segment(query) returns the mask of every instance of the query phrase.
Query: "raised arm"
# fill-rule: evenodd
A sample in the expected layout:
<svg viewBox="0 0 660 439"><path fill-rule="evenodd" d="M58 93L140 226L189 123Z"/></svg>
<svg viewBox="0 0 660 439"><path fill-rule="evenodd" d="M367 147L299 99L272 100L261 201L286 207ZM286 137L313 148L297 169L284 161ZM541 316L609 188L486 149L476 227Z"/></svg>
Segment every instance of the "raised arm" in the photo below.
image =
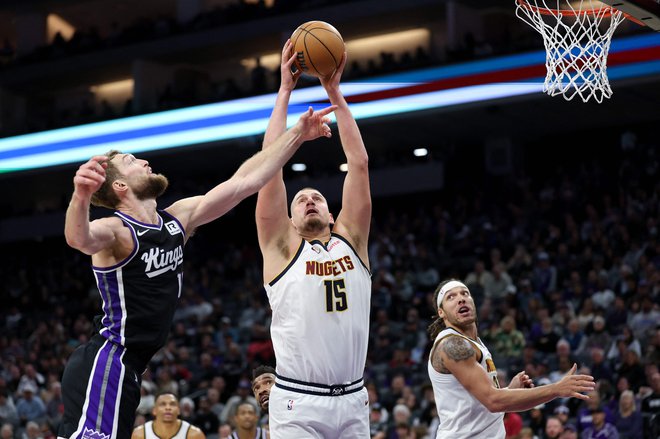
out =
<svg viewBox="0 0 660 439"><path fill-rule="evenodd" d="M256 206L255 216L259 242L262 251L267 251L277 239L287 232L289 226L285 184L283 180L281 169L276 172L274 177L259 191ZM281 65L281 82L274 107L265 134L263 144L264 149L269 148L276 138L285 132L289 100L301 71L292 72L291 67L296 56L291 41L287 40L282 50Z"/></svg>
<svg viewBox="0 0 660 439"><path fill-rule="evenodd" d="M335 114L343 150L346 156L348 169L344 184L341 210L337 218L334 230L350 239L364 262L368 264L367 253L367 243L370 225L372 205L371 200L368 164L368 155L357 124L339 87L342 73L346 64L347 57L345 52L339 66L332 76L320 80L325 89L332 104L337 106Z"/></svg>
<svg viewBox="0 0 660 439"><path fill-rule="evenodd" d="M115 240L115 235L108 219L97 220L90 223L89 215L91 197L101 186L105 180L105 174L107 156L94 156L87 162L79 167L74 178L74 192L66 212L65 227L65 237L68 245L86 254L91 255L111 246Z"/></svg>
<svg viewBox="0 0 660 439"><path fill-rule="evenodd" d="M334 105L315 112L311 107L302 115L294 126L276 139L268 149L259 152L243 163L231 178L215 187L203 196L192 197L178 201L166 209L171 214L177 217L184 227L188 236L197 227L218 218L235 206L242 200L255 193L275 175L301 145L306 141L315 139L323 136L327 137L331 136L327 115L336 109Z"/></svg>
<svg viewBox="0 0 660 439"><path fill-rule="evenodd" d="M575 375L576 365L559 381L548 385L531 388L496 388L486 372L476 361L477 350L466 340L456 336L450 336L441 342L434 351L432 363L435 369L441 372L449 372L462 384L464 388L485 406L490 412L507 412L528 410L542 403L548 402L559 397L573 397L585 400L590 398L580 392L589 392L595 388L593 377L586 375Z"/></svg>

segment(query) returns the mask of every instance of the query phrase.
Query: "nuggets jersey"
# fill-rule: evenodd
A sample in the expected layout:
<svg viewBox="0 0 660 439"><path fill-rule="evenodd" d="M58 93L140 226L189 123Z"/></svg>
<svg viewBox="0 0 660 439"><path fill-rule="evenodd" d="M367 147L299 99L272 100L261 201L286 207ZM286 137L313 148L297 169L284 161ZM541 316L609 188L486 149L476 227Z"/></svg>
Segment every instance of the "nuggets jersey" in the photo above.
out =
<svg viewBox="0 0 660 439"><path fill-rule="evenodd" d="M432 366L431 359L434 351L440 341L448 336L458 336L467 340L482 353L480 364L486 371L493 381L493 386L500 388L497 379L497 372L490 353L480 339L472 340L452 328L446 328L439 333L434 342L428 362L428 372L433 386L435 402L440 422L437 432L436 439L442 438L463 439L471 438L494 439L504 439L506 435L503 421L504 413L492 413L478 400L470 394L452 374L439 373Z"/></svg>
<svg viewBox="0 0 660 439"><path fill-rule="evenodd" d="M163 346L166 341L182 286L183 276L183 261L184 231L178 220L164 211L158 211L158 224L147 224L140 222L121 212L114 212L131 231L135 245L134 251L123 261L111 267L93 267L98 289L103 302L102 309L103 314L95 319L100 334L111 342L127 347L136 368L145 366L158 349Z"/></svg>
<svg viewBox="0 0 660 439"><path fill-rule="evenodd" d="M277 360L277 373L282 376L302 381L329 385L350 383L363 377L368 345L371 286L371 274L347 240L341 236L333 233L326 244L316 240L308 242L302 239L297 252L283 272L265 286L272 310L271 336Z"/></svg>
<svg viewBox="0 0 660 439"><path fill-rule="evenodd" d="M153 427L153 421L149 421L144 424L145 439L186 439L190 425L188 422L181 420L180 428L175 435L170 438L168 437L161 437L155 434Z"/></svg>

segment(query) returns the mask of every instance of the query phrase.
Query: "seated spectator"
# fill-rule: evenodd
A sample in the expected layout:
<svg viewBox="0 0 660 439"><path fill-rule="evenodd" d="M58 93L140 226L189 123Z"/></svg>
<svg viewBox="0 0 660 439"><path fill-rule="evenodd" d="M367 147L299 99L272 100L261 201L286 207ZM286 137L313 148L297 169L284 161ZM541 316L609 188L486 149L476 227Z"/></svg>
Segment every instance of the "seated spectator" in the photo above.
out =
<svg viewBox="0 0 660 439"><path fill-rule="evenodd" d="M641 411L644 419L645 433L646 437L653 437L655 434L660 433L660 429L658 426L658 420L660 420L660 372L656 372L650 377L652 393L642 399L641 406Z"/></svg>
<svg viewBox="0 0 660 439"><path fill-rule="evenodd" d="M560 436L559 435L559 439L578 439L577 427L573 424L572 423L569 423L565 424L562 432Z"/></svg>
<svg viewBox="0 0 660 439"><path fill-rule="evenodd" d="M549 416L546 421L543 439L558 439L563 431L563 425L559 419L554 416Z"/></svg>
<svg viewBox="0 0 660 439"><path fill-rule="evenodd" d="M592 426L593 420L593 412L597 409L603 411L605 414L605 419L609 424L614 423L614 414L605 406L600 403L602 399L600 393L596 390L587 393L589 399L583 402L584 406L578 410L577 417L577 422L579 429L583 432L588 428Z"/></svg>
<svg viewBox="0 0 660 439"><path fill-rule="evenodd" d="M643 437L643 424L641 412L637 410L634 393L628 389L621 394L619 400L618 409L615 414L615 420L614 424L618 431L620 439L634 439Z"/></svg>
<svg viewBox="0 0 660 439"><path fill-rule="evenodd" d="M36 395L37 389L32 383L28 382L23 387L23 397L18 400L16 404L16 408L21 424L24 425L30 421L41 422L46 419L46 409L45 405L39 396Z"/></svg>
<svg viewBox="0 0 660 439"><path fill-rule="evenodd" d="M604 379L610 382L614 381L613 380L613 373L608 364L605 362L604 351L602 348L597 347L593 347L590 351L590 359L587 363L591 371L591 374L596 382Z"/></svg>
<svg viewBox="0 0 660 439"><path fill-rule="evenodd" d="M603 406L599 405L590 410L592 418L592 424L584 429L581 438L586 439L619 439L618 431L614 425L606 420L606 414Z"/></svg>
<svg viewBox="0 0 660 439"><path fill-rule="evenodd" d="M6 424L10 424L15 427L19 425L19 419L17 411L12 399L9 393L6 389L0 389L0 425Z"/></svg>
<svg viewBox="0 0 660 439"><path fill-rule="evenodd" d="M517 330L514 318L510 316L505 316L500 323L500 327L495 333L492 338L494 343L493 348L496 354L507 362L511 359L515 359L521 356L526 343L524 336L521 331Z"/></svg>

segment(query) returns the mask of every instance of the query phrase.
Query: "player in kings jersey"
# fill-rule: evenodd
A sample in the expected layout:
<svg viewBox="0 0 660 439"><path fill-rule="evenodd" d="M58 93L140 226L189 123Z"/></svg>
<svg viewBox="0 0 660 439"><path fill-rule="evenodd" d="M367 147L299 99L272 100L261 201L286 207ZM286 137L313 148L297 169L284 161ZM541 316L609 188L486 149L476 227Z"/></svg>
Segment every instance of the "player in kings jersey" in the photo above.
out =
<svg viewBox="0 0 660 439"><path fill-rule="evenodd" d="M164 175L153 173L148 161L113 150L104 156L95 156L79 168L74 178L74 192L66 214L65 235L69 245L91 256L92 266L102 301L101 315L96 319L96 334L72 354L65 368L62 381L64 416L58 432L59 437L77 439L126 439L130 437L140 396L140 378L153 354L165 344L183 282L183 247L196 228L221 216L248 196L258 191L286 162L304 141L331 134L325 116L335 108L329 107L316 113L310 110L303 114L297 124L273 142L273 148L255 155L244 163L231 178L202 195L179 200L163 210L157 208L157 199L166 189L168 182ZM89 222L90 203L115 210L114 215Z"/></svg>
<svg viewBox="0 0 660 439"><path fill-rule="evenodd" d="M346 60L345 54L336 72L330 77L320 79L331 103L337 106L335 113L342 147L347 159L348 168L344 183L341 209L336 218L330 213L327 201L317 189L304 188L293 196L289 218L286 191L281 172L260 190L257 201L256 218L259 242L264 261L264 282L272 310L271 336L276 356L276 381L270 392L269 407L271 438L276 439L321 438L369 438L369 413L367 392L362 383L367 351L371 288L371 277L367 257L367 244L371 213L371 202L368 171L368 156L357 125L339 88L340 80ZM271 148L273 140L285 130L289 99L299 74L290 72L294 57L291 41L287 41L282 51L281 84L264 140L264 150Z"/></svg>

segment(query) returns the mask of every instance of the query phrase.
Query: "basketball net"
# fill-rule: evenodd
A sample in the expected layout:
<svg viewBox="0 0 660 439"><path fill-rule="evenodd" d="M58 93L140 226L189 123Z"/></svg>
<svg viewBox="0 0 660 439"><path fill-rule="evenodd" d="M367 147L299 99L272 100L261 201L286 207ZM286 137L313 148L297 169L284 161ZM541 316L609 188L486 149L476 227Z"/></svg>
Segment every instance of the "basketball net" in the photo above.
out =
<svg viewBox="0 0 660 439"><path fill-rule="evenodd" d="M625 18L624 13L597 1L579 0L573 1L551 0L516 0L516 15L539 32L542 36L546 50L546 68L547 72L544 83L544 92L552 96L561 95L570 102L577 95L586 103L592 98L599 103L613 94L607 76L607 59L613 34L618 26Z"/></svg>

